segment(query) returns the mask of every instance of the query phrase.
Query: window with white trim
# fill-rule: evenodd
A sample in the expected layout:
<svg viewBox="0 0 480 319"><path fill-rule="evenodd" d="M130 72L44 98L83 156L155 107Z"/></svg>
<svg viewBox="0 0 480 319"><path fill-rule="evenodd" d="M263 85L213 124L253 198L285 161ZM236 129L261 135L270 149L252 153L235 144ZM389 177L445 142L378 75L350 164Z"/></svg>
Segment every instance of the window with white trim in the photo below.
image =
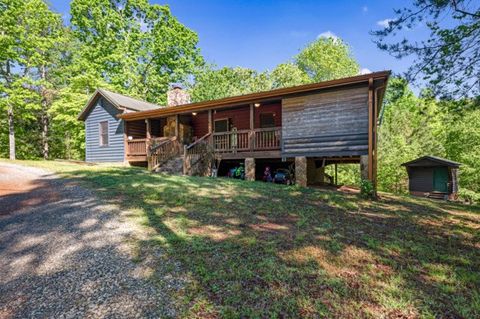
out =
<svg viewBox="0 0 480 319"><path fill-rule="evenodd" d="M99 123L99 146L108 146L108 140L109 136L108 135L108 121L103 121Z"/></svg>

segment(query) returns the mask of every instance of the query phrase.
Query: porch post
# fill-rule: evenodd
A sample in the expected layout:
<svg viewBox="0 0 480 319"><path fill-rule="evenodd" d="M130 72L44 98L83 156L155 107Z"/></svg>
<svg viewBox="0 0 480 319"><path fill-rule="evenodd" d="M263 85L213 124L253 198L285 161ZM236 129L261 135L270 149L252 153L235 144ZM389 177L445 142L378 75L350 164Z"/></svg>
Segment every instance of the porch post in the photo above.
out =
<svg viewBox="0 0 480 319"><path fill-rule="evenodd" d="M212 110L210 110L212 109L208 110L208 132L212 134L213 128L212 122L213 124L212 115Z"/></svg>
<svg viewBox="0 0 480 319"><path fill-rule="evenodd" d="M295 157L295 176L296 184L300 186L305 187L307 186L307 158L303 156L301 157Z"/></svg>
<svg viewBox="0 0 480 319"><path fill-rule="evenodd" d="M175 120L175 135L177 138L178 140L179 134L179 116L177 113Z"/></svg>
<svg viewBox="0 0 480 319"><path fill-rule="evenodd" d="M127 131L128 129L127 124L128 122L123 119L123 129L124 147L124 164L128 165L127 154L128 156L128 140Z"/></svg>
<svg viewBox="0 0 480 319"><path fill-rule="evenodd" d="M147 119L145 120L146 124L146 137L147 139L151 139L151 123L150 119Z"/></svg>
<svg viewBox="0 0 480 319"><path fill-rule="evenodd" d="M255 148L255 144L254 146L255 140L255 138L253 130L254 130L254 105L252 102L250 105L250 130L248 138L249 138L249 146L252 153Z"/></svg>

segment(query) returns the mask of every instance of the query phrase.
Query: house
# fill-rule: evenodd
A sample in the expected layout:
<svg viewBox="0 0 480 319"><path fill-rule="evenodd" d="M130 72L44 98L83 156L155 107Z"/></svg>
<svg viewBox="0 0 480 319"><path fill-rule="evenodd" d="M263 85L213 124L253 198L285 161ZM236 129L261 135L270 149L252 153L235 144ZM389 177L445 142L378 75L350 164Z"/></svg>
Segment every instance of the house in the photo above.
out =
<svg viewBox="0 0 480 319"><path fill-rule="evenodd" d="M376 183L377 120L390 72L384 71L328 81L189 104L186 92L175 86L168 94L168 107L154 107L150 109L133 111L132 105L121 112L121 102L116 116L123 124L124 160L134 165L147 165L152 170L174 167L189 175L209 175L214 167L221 176L230 166L245 164L245 178L251 180L260 179L265 166L294 168L296 182L301 185L330 182L334 179L325 173L325 166L346 163L359 163L362 177ZM92 126L86 125L87 136L99 136L99 122ZM100 142L91 140L87 142L87 147L100 147ZM84 109L88 111L95 102L93 97ZM88 121L89 116L82 114L80 118ZM118 160L121 156L115 155L112 159ZM95 159L90 156L87 160Z"/></svg>
<svg viewBox="0 0 480 319"><path fill-rule="evenodd" d="M123 162L125 158L124 127L124 122L117 116L122 113L151 110L160 108L160 106L119 94L102 89L97 89L87 103L77 118L85 122L86 154L86 162Z"/></svg>
<svg viewBox="0 0 480 319"><path fill-rule="evenodd" d="M424 156L402 164L402 166L406 167L409 178L409 193L416 196L423 196L440 199L455 198L458 191L458 170L461 164L450 160L433 156Z"/></svg>

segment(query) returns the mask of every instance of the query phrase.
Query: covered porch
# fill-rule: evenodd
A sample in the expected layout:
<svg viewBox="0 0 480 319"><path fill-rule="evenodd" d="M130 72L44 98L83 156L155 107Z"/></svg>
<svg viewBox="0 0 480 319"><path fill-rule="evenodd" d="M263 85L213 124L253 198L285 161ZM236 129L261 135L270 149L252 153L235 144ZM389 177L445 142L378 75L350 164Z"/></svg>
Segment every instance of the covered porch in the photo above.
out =
<svg viewBox="0 0 480 319"><path fill-rule="evenodd" d="M147 162L150 148L174 139L182 147L193 152L197 143L208 143L215 153L224 158L267 157L280 157L281 143L281 100L264 103L258 103L214 109L198 112L193 112L185 114L179 114L158 118L125 121L125 157L128 162Z"/></svg>

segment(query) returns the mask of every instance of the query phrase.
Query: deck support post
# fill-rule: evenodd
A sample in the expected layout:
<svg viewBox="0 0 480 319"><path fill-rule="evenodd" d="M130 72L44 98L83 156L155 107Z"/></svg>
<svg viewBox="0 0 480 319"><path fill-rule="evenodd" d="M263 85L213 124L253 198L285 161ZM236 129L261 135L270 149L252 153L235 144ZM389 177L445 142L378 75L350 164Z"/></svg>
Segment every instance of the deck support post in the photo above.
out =
<svg viewBox="0 0 480 319"><path fill-rule="evenodd" d="M364 180L369 180L369 175L370 177L369 170L369 161L370 157L367 155L364 155L360 156L360 167L361 179Z"/></svg>
<svg viewBox="0 0 480 319"><path fill-rule="evenodd" d="M295 157L295 176L296 184L300 186L305 187L307 186L307 158L305 157Z"/></svg>
<svg viewBox="0 0 480 319"><path fill-rule="evenodd" d="M245 158L245 179L249 181L255 181L255 158Z"/></svg>

